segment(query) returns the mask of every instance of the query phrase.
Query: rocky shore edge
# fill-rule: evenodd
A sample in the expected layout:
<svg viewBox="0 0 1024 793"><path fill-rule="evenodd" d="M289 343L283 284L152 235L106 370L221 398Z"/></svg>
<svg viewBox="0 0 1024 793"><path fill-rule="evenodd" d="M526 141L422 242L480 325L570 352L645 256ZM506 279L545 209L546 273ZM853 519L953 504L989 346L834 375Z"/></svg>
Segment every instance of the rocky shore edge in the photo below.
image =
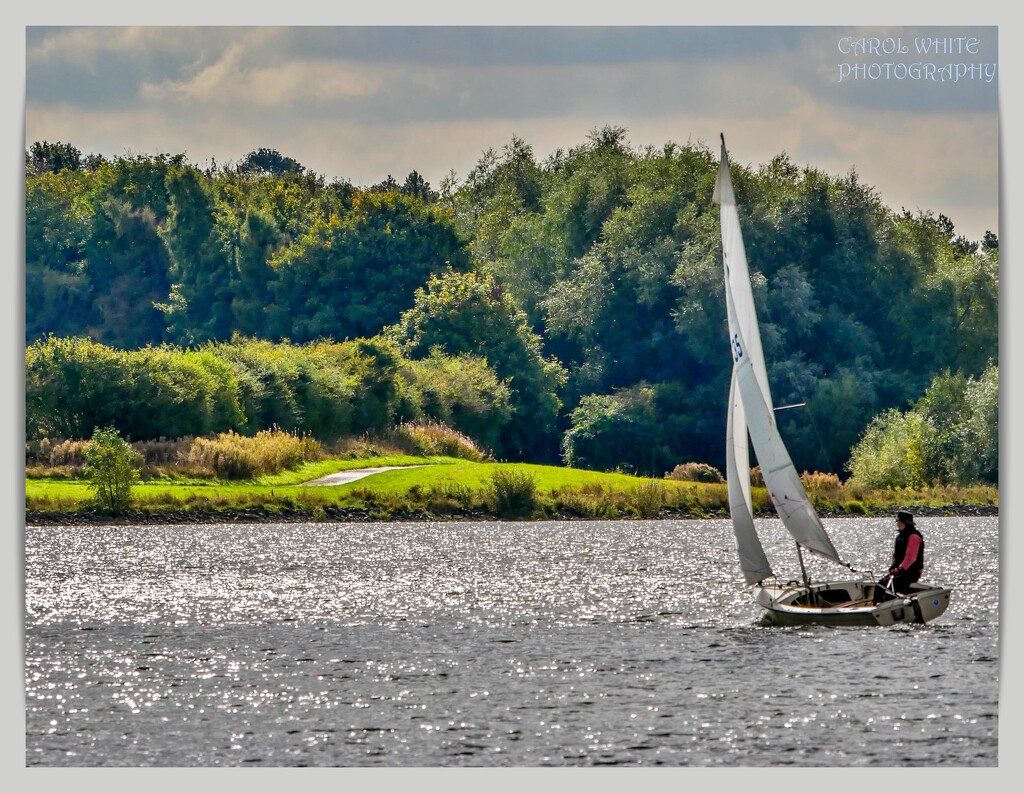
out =
<svg viewBox="0 0 1024 793"><path fill-rule="evenodd" d="M698 514L675 510L663 510L658 514L647 517L625 516L614 518L592 518L575 514L560 514L526 518L508 518L482 510L457 510L449 513L435 514L422 509L400 509L385 513L356 508L328 507L313 509L284 508L273 510L261 507L214 510L129 511L116 516L94 510L70 512L47 512L25 511L25 526L226 524L233 523L361 523L427 521L463 521L640 520L667 520L728 518L726 511ZM998 505L955 504L942 506L894 506L881 510L866 509L862 514L839 510L820 510L822 518L862 517L877 517L894 515L897 509L907 509L919 517L950 516L999 516ZM765 511L757 513L758 518L775 518L775 512Z"/></svg>

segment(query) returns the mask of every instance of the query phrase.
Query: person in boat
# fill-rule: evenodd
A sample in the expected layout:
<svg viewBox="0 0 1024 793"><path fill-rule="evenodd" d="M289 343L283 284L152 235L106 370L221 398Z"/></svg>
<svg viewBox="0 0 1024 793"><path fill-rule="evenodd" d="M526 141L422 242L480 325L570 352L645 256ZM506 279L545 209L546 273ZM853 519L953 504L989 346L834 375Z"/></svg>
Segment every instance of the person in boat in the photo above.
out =
<svg viewBox="0 0 1024 793"><path fill-rule="evenodd" d="M875 589L874 601L876 605L895 596L890 593L903 594L910 594L910 585L920 580L924 565L924 539L915 526L913 513L901 510L896 515L897 526L899 531L895 540L894 550L889 573L879 581Z"/></svg>

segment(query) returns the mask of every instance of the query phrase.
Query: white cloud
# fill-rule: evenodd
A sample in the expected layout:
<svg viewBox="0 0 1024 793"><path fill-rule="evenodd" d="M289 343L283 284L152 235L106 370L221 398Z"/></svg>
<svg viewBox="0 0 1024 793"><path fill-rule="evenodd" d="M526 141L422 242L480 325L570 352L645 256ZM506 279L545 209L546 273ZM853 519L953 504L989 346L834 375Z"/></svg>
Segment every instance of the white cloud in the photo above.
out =
<svg viewBox="0 0 1024 793"><path fill-rule="evenodd" d="M272 65L259 65L252 63L252 55L248 45L236 43L229 46L214 63L193 67L193 73L183 78L155 83L142 83L141 97L151 103L171 99L183 102L215 103L221 105L237 102L267 106L283 105L310 100L321 102L372 94L381 88L382 80L380 73L354 63L322 60L312 61L294 60Z"/></svg>
<svg viewBox="0 0 1024 793"><path fill-rule="evenodd" d="M30 70L33 65L47 62L64 61L76 67L94 71L99 57L112 54L134 56L159 52L186 52L198 50L210 38L199 29L176 27L148 27L127 26L123 27L81 27L53 32L30 43L26 49L26 62Z"/></svg>

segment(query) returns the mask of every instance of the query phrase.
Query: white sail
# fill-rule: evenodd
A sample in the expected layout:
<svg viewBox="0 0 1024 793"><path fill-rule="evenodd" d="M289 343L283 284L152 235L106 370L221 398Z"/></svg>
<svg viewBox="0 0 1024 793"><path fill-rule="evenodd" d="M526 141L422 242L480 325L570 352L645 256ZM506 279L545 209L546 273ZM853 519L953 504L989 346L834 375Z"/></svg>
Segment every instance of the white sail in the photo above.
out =
<svg viewBox="0 0 1024 793"><path fill-rule="evenodd" d="M745 250L739 221L737 205L732 185L728 159L723 138L720 165L713 196L713 201L720 204L720 219L726 288L732 293L732 307L729 318L730 342L735 345L734 325L738 327L738 332L745 340L758 382L770 410L773 408L769 387Z"/></svg>
<svg viewBox="0 0 1024 793"><path fill-rule="evenodd" d="M726 298L731 350L734 362L733 379L744 409L746 426L771 500L785 527L800 545L843 565L806 493L777 428L770 393L734 193L723 139L721 161L714 198L721 206L721 219ZM734 526L737 517L733 511Z"/></svg>
<svg viewBox="0 0 1024 793"><path fill-rule="evenodd" d="M727 483L730 509L740 563L747 585L753 585L773 575L772 569L760 543L753 521L752 502L750 491L748 436L742 400L737 392L735 377L731 379L727 425Z"/></svg>

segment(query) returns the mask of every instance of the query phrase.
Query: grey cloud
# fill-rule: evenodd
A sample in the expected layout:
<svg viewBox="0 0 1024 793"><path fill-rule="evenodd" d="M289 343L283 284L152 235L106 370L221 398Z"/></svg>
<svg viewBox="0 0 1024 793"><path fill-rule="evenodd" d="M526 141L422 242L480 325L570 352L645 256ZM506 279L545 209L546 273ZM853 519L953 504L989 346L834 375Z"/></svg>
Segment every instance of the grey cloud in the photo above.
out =
<svg viewBox="0 0 1024 793"><path fill-rule="evenodd" d="M932 144L916 171L946 171L951 155L975 170L958 182L980 206L991 178L975 167L997 153L988 143L947 128L951 121L972 119L995 129L998 90L993 86L881 82L837 84L838 36L889 32L909 37L971 30L984 37L983 52L995 60L995 29L787 27L491 28L348 27L331 28L28 28L26 36L26 132L30 139L60 139L54 130L88 151L115 154L125 151L187 150L193 159L239 157L259 144L273 146L319 171L356 177L350 163L364 163L372 181L410 165L425 173L461 169L489 145L502 145L515 132L535 144L542 158L552 145L577 145L590 127L612 122L629 127L637 145L695 136L713 140L721 128L747 132L739 160L754 163L785 149L799 162L843 172L853 166L879 187L891 157L880 149L911 134L901 151L915 152L926 137ZM946 208L947 193L936 193L937 172L928 183L886 185L885 192L895 195L901 188L927 206ZM531 141L531 129L547 136Z"/></svg>
<svg viewBox="0 0 1024 793"><path fill-rule="evenodd" d="M885 29L712 27L706 28L666 27L611 28L581 27L372 27L298 28L144 28L140 37L127 36L118 28L28 28L26 94L30 100L61 102L92 108L124 108L139 100L145 86L185 81L220 58L230 48L238 52L240 67L266 69L299 61L333 61L380 69L388 79L376 97L318 103L300 95L287 103L321 117L359 116L385 122L427 118L498 118L521 114L547 115L604 103L617 111L656 113L667 104L693 102L708 106L742 103L750 112L773 113L772 101L797 88L824 105L941 113L993 111L997 103L996 84L940 84L892 80L837 84L838 68L844 57L835 45L841 35L885 35ZM894 32L911 40L916 36L948 34L966 29L902 28ZM995 59L995 29L970 28L982 37L985 57ZM434 72L443 78L434 89L417 79L424 72ZM677 64L670 84L661 79L660 64Z"/></svg>

